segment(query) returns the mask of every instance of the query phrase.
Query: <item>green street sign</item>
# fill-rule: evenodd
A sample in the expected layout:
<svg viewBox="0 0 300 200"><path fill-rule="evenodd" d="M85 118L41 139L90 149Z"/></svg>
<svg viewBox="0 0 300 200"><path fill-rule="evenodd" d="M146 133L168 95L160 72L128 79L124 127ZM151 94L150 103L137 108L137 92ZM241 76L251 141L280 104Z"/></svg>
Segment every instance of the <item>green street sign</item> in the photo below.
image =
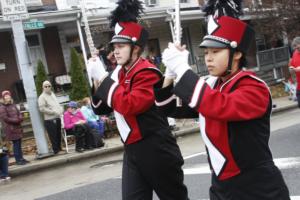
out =
<svg viewBox="0 0 300 200"><path fill-rule="evenodd" d="M23 23L24 29L25 30L41 29L45 28L45 26L43 22L41 21L28 21L30 22L25 22Z"/></svg>

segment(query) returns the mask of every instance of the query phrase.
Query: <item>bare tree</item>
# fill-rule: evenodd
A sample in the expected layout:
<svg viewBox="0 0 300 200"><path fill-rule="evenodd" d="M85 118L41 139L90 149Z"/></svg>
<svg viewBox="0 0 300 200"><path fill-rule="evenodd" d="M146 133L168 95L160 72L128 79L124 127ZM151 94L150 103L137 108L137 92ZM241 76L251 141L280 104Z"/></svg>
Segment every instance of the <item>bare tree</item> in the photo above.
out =
<svg viewBox="0 0 300 200"><path fill-rule="evenodd" d="M291 39L296 36L300 36L300 0L253 0L253 6L250 12L256 19L251 21L255 25L259 32L264 33L274 38L270 38L272 39L280 38L285 32L290 40Z"/></svg>

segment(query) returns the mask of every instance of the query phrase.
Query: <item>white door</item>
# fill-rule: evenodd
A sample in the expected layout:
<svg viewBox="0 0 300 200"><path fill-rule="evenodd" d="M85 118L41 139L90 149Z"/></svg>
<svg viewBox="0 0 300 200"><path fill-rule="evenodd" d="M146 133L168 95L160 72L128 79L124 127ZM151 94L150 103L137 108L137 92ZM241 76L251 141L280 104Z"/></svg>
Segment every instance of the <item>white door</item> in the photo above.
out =
<svg viewBox="0 0 300 200"><path fill-rule="evenodd" d="M48 73L48 69L46 60L43 46L41 40L40 34L38 33L35 33L31 34L26 34L26 39L28 43L29 51L30 49L30 54L33 70L34 75L36 75L37 71L37 68L38 60L41 60L43 63L45 67L46 73Z"/></svg>

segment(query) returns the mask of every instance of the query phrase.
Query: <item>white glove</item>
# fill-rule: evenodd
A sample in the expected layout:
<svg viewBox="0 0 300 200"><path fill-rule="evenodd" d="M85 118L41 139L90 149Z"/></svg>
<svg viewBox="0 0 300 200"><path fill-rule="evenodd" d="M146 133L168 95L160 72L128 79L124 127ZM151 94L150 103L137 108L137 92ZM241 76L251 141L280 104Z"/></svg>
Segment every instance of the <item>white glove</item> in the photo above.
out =
<svg viewBox="0 0 300 200"><path fill-rule="evenodd" d="M178 82L185 72L191 68L188 63L188 58L189 52L186 50L182 50L184 51L179 50L173 43L169 43L169 45L167 49L165 49L162 55L162 61L165 65L167 67L166 71L168 70L175 73L177 76L176 81Z"/></svg>
<svg viewBox="0 0 300 200"><path fill-rule="evenodd" d="M165 78L171 79L175 79L177 77L176 72L175 74L172 70L171 72L169 68L166 68L164 76L165 76Z"/></svg>
<svg viewBox="0 0 300 200"><path fill-rule="evenodd" d="M90 58L88 62L87 70L89 78L90 83L92 86L92 82L91 79L95 80L96 81L101 81L103 80L106 75L107 77L108 72L105 70L104 66L98 57L94 57L96 58Z"/></svg>

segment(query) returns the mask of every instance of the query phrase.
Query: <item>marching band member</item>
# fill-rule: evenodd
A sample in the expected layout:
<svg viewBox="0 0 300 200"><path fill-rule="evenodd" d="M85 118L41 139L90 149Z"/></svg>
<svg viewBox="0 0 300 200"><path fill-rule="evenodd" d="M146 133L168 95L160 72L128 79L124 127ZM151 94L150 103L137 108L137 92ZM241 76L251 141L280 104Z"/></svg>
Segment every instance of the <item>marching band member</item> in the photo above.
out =
<svg viewBox="0 0 300 200"><path fill-rule="evenodd" d="M153 88L154 84L159 81L162 75L158 68L146 60L140 57L146 44L148 37L148 33L141 25L137 23L137 18L142 10L141 2L137 0L122 0L118 2L118 7L112 12L111 21L111 26L115 26L115 34L111 40L114 50L114 54L118 64L115 70L109 75L99 64L91 65L91 77L94 81L92 103L95 114L106 114L114 112L118 129L124 146L124 153L122 179L122 200L151 200L153 196L153 189L160 199L169 200L188 200L187 189L183 182L184 176L181 168L184 162L179 148L168 126L167 118L160 113L155 105L155 100Z"/></svg>
<svg viewBox="0 0 300 200"><path fill-rule="evenodd" d="M170 117L192 117L199 116L201 134L206 146L209 163L212 171L211 184L209 193L212 200L289 200L289 192L281 173L274 164L271 152L268 144L270 135L270 117L272 109L272 99L267 85L252 72L244 70L246 58L251 43L255 41L255 33L250 26L236 18L240 12L241 6L239 1L225 0L221 1L209 1L205 10L210 16L208 23L207 33L199 47L204 49L206 66L210 75L208 78L200 77L192 71L188 63L188 51L182 46L170 43L168 48L163 53L163 62L166 66L165 79L156 84L155 94L157 106ZM176 96L180 97L183 103L182 107L176 107ZM171 84L174 78L176 85Z"/></svg>

